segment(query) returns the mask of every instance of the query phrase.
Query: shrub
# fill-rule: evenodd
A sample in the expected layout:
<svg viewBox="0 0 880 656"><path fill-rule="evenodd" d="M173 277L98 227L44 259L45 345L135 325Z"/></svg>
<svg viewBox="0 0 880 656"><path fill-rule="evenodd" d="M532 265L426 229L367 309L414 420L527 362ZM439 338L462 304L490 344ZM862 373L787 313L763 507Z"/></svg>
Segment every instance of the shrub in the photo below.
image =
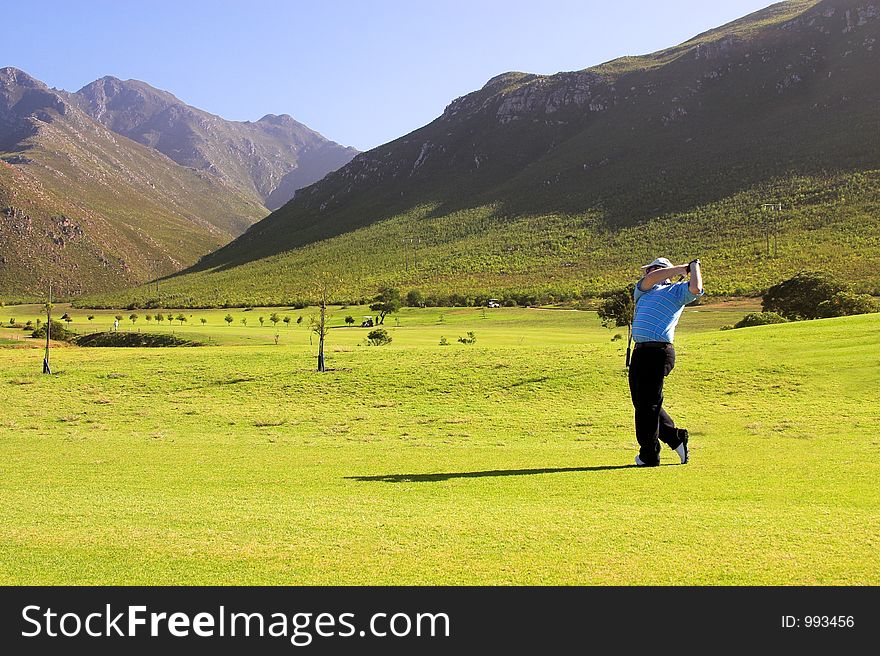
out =
<svg viewBox="0 0 880 656"><path fill-rule="evenodd" d="M72 342L78 335L74 332L69 330L57 321L52 321L51 326L50 338L57 341L61 341ZM37 338L46 338L46 326L45 324L32 332L32 337Z"/></svg>
<svg viewBox="0 0 880 656"><path fill-rule="evenodd" d="M817 308L817 314L824 318L846 316L871 313L880 311L877 301L869 295L865 294L858 294L846 291L839 291L830 299L820 302Z"/></svg>
<svg viewBox="0 0 880 656"><path fill-rule="evenodd" d="M445 336L441 336L439 343L440 346L445 346L450 344Z"/></svg>
<svg viewBox="0 0 880 656"><path fill-rule="evenodd" d="M406 305L410 307L420 307L424 305L425 301L423 293L417 289L413 289L408 292L406 296Z"/></svg>
<svg viewBox="0 0 880 656"><path fill-rule="evenodd" d="M227 314L224 318L224 321L226 321L228 325L232 325L231 324L234 320L231 314Z"/></svg>
<svg viewBox="0 0 880 656"><path fill-rule="evenodd" d="M625 326L632 323L634 311L634 286L629 286L606 294L597 311L599 317L603 326L610 328Z"/></svg>
<svg viewBox="0 0 880 656"><path fill-rule="evenodd" d="M392 339L385 329L380 328L371 331L367 336L367 341L369 345L379 346L389 344L392 340Z"/></svg>
<svg viewBox="0 0 880 656"><path fill-rule="evenodd" d="M766 312L775 312L790 320L821 318L818 309L822 301L830 301L836 294L845 290L841 284L829 276L813 272L800 272L793 277L769 288L763 296L762 303L762 309Z"/></svg>
<svg viewBox="0 0 880 656"><path fill-rule="evenodd" d="M355 322L354 316L349 315L345 317L345 323L349 325L353 325Z"/></svg>
<svg viewBox="0 0 880 656"><path fill-rule="evenodd" d="M476 343L477 339L474 331L468 331L466 337L459 337L457 342L470 345Z"/></svg>
<svg viewBox="0 0 880 656"><path fill-rule="evenodd" d="M733 328L740 328L783 323L789 322L786 318L775 312L761 312L759 313L750 313L745 315L743 319L733 325Z"/></svg>

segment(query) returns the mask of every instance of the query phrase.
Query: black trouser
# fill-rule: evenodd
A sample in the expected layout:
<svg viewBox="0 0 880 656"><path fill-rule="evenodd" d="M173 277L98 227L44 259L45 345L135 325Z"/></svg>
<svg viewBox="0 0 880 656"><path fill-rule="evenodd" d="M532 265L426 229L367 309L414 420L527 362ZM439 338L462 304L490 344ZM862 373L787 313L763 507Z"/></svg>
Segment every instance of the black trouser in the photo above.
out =
<svg viewBox="0 0 880 656"><path fill-rule="evenodd" d="M646 464L653 465L659 463L660 440L673 448L678 447L681 441L673 420L662 407L664 378L673 370L675 362L675 351L672 345L652 342L645 345L640 344L634 349L629 370L629 382L632 400L635 410L635 423L636 437L640 447L640 459Z"/></svg>

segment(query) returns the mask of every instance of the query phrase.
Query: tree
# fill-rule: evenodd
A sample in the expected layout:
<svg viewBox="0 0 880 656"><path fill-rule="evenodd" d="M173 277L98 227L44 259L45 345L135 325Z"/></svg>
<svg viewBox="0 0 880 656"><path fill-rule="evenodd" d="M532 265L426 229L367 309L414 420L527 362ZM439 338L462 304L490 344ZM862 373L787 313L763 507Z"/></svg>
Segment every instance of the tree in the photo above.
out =
<svg viewBox="0 0 880 656"><path fill-rule="evenodd" d="M118 321L122 321L123 320L123 316L120 314L116 314L114 318Z"/></svg>
<svg viewBox="0 0 880 656"><path fill-rule="evenodd" d="M625 360L625 367L629 366L631 353L630 340L635 307L634 292L635 284L615 290L606 294L597 311L599 317L603 326L609 328L627 326L627 348Z"/></svg>
<svg viewBox="0 0 880 656"><path fill-rule="evenodd" d="M135 313L132 313L129 317L130 321L134 324L137 320L139 317L139 315Z"/></svg>
<svg viewBox="0 0 880 656"><path fill-rule="evenodd" d="M224 318L224 321L226 321L228 325L232 325L231 324L234 320L231 314L227 314Z"/></svg>
<svg viewBox="0 0 880 656"><path fill-rule="evenodd" d="M303 317L301 316L300 315L297 319L296 323L299 325L300 324L303 322Z"/></svg>
<svg viewBox="0 0 880 656"><path fill-rule="evenodd" d="M261 328L264 324L265 318L262 316L261 315L258 319L259 322L261 326Z"/></svg>
<svg viewBox="0 0 880 656"><path fill-rule="evenodd" d="M276 327L277 329L277 324L281 321L281 317L277 313L273 312L270 316L269 318L270 322L272 322L275 328Z"/></svg>
<svg viewBox="0 0 880 656"><path fill-rule="evenodd" d="M287 326L289 328L291 322L291 318L289 315L285 315L283 319L283 321Z"/></svg>
<svg viewBox="0 0 880 656"><path fill-rule="evenodd" d="M382 326L386 315L396 312L401 308L402 302L399 290L392 287L382 287L374 298L372 304L369 306L372 311L379 313L378 318L378 324Z"/></svg>
<svg viewBox="0 0 880 656"><path fill-rule="evenodd" d="M406 305L410 307L423 307L425 303L424 297L421 291L417 289L413 289L408 292L406 298Z"/></svg>
<svg viewBox="0 0 880 656"><path fill-rule="evenodd" d="M599 317L603 326L607 328L631 326L635 308L633 292L634 292L634 285L613 291L606 294L597 311Z"/></svg>
<svg viewBox="0 0 880 656"><path fill-rule="evenodd" d="M201 317L200 320L201 324L204 325L207 323L207 319L205 317Z"/></svg>
<svg viewBox="0 0 880 656"><path fill-rule="evenodd" d="M153 319L153 316L149 314L148 313L145 317L146 321L149 322Z"/></svg>
<svg viewBox="0 0 880 656"><path fill-rule="evenodd" d="M93 316L95 315L88 315L87 320L89 321L93 321L95 317Z"/></svg>
<svg viewBox="0 0 880 656"><path fill-rule="evenodd" d="M762 309L766 312L775 312L790 320L809 319L821 318L820 305L825 301L829 301L839 292L846 291L843 285L827 275L809 271L800 273L769 288L762 298Z"/></svg>
<svg viewBox="0 0 880 656"><path fill-rule="evenodd" d="M187 320L186 316L181 313L179 313L176 318L180 323L182 325L184 324L183 323L187 321Z"/></svg>
<svg viewBox="0 0 880 656"><path fill-rule="evenodd" d="M345 317L345 323L349 325L350 326L354 324L355 320L353 316L349 315Z"/></svg>
<svg viewBox="0 0 880 656"><path fill-rule="evenodd" d="M163 322L165 318L164 314L158 312L155 316L157 323L161 323Z"/></svg>
<svg viewBox="0 0 880 656"><path fill-rule="evenodd" d="M327 290L326 286L322 286L320 291L319 312L317 316L313 316L310 321L311 330L319 337L319 344L317 365L317 369L320 373L325 371L324 348L325 339L329 331L326 308L327 304Z"/></svg>
<svg viewBox="0 0 880 656"><path fill-rule="evenodd" d="M463 344L470 345L476 343L477 339L474 331L467 331L467 337L459 337L457 341Z"/></svg>
<svg viewBox="0 0 880 656"><path fill-rule="evenodd" d="M242 325L246 326L247 324L247 317L241 319L241 321Z"/></svg>
<svg viewBox="0 0 880 656"><path fill-rule="evenodd" d="M369 345L380 346L389 344L392 340L392 339L385 329L380 328L371 331L367 336L367 341Z"/></svg>

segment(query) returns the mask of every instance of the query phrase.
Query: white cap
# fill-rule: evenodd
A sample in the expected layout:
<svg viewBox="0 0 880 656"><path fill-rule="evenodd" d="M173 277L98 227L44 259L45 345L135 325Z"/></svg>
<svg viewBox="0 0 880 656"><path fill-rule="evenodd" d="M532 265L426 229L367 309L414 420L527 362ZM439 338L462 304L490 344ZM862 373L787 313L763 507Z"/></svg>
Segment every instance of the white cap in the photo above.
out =
<svg viewBox="0 0 880 656"><path fill-rule="evenodd" d="M654 267L670 268L673 266L670 260L664 257L659 257L648 264L641 267L640 268L644 269Z"/></svg>

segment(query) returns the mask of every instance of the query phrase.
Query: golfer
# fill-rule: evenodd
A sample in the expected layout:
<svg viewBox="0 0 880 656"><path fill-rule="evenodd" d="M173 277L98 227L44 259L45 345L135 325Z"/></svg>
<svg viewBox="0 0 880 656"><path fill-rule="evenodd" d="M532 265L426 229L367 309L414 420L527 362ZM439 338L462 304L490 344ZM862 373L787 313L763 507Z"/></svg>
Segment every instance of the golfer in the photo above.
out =
<svg viewBox="0 0 880 656"><path fill-rule="evenodd" d="M629 382L632 400L635 410L635 429L640 451L635 460L636 466L657 466L660 462L660 440L676 451L682 465L689 461L688 430L675 427L674 421L662 407L664 378L672 371L675 363L674 332L685 305L704 294L699 260L693 260L688 265L674 266L666 257L661 257L642 267L645 273L636 286L634 292L635 309L632 330L632 335L635 345L629 370ZM688 276L688 281L671 282L672 276Z"/></svg>

